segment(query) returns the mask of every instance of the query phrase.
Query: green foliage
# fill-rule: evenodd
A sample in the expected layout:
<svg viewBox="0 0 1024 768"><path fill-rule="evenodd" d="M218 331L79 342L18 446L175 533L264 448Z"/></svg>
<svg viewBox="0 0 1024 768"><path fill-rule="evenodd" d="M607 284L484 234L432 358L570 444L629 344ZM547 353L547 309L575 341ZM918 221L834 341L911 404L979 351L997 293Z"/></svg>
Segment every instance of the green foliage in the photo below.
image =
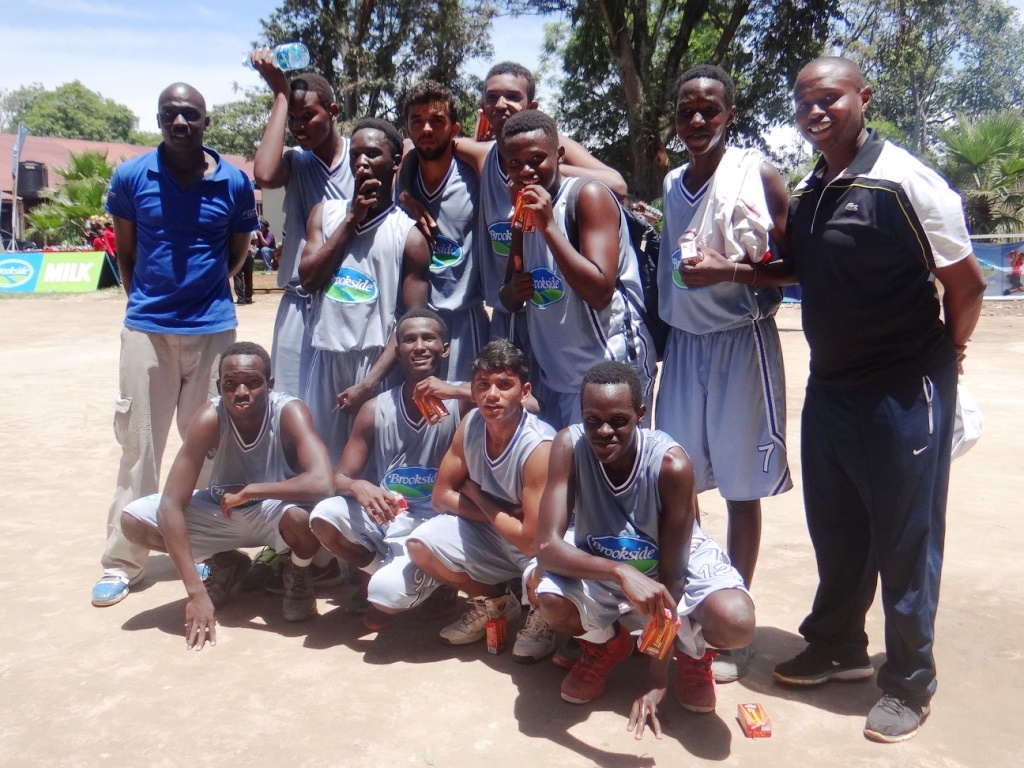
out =
<svg viewBox="0 0 1024 768"><path fill-rule="evenodd" d="M56 244L81 244L82 233L89 218L103 213L106 191L115 167L107 162L105 153L87 151L79 154L69 153L68 164L55 170L66 181L60 189L49 189L44 192L46 201L27 214L29 226L26 232L27 237L41 242L45 245Z"/></svg>
<svg viewBox="0 0 1024 768"><path fill-rule="evenodd" d="M10 90L0 90L0 132L13 133L17 131L19 124L23 122L23 115L31 105L45 90L42 84L37 83Z"/></svg>
<svg viewBox="0 0 1024 768"><path fill-rule="evenodd" d="M1001 0L960 0L954 4L939 0L843 0L843 20L836 25L833 36L838 52L857 61L875 92L869 115L889 123L906 137L904 144L919 155L934 148L936 130L951 121L956 111L975 116L987 111L1003 109L1024 103L1024 30L1016 10Z"/></svg>
<svg viewBox="0 0 1024 768"><path fill-rule="evenodd" d="M596 0L588 2L505 3L511 11L563 10L570 26L548 41L547 54L561 56L564 71L557 108L560 125L608 163L623 170L628 182L641 198L657 197L665 171L679 159L678 150L671 150L675 80L687 68L695 63L714 62L732 73L737 85L736 138L742 143L764 146L764 132L774 123L789 119L788 88L800 66L821 51L830 21L837 12L838 0L776 0L752 3L723 0Z"/></svg>
<svg viewBox="0 0 1024 768"><path fill-rule="evenodd" d="M975 234L1015 233L1024 229L1024 119L1018 110L1007 110L974 118L960 117L954 127L938 132L944 155L940 169L963 196L970 230Z"/></svg>
<svg viewBox="0 0 1024 768"><path fill-rule="evenodd" d="M429 76L451 87L465 110L478 96L479 82L463 77L460 69L469 58L491 55L488 33L496 8L486 0L286 0L263 22L260 44L272 45L291 40L302 40L310 50L312 68L324 75L335 87L343 125L368 115L398 121L401 94L417 81Z"/></svg>
<svg viewBox="0 0 1024 768"><path fill-rule="evenodd" d="M208 110L210 125L205 133L204 143L220 152L245 156L250 159L255 155L256 149L268 121L273 99L269 93L254 88L245 92L245 98L224 104L214 106Z"/></svg>
<svg viewBox="0 0 1024 768"><path fill-rule="evenodd" d="M110 142L128 142L139 121L129 108L88 89L78 80L60 86L52 91L45 90L37 96L19 117L33 135Z"/></svg>

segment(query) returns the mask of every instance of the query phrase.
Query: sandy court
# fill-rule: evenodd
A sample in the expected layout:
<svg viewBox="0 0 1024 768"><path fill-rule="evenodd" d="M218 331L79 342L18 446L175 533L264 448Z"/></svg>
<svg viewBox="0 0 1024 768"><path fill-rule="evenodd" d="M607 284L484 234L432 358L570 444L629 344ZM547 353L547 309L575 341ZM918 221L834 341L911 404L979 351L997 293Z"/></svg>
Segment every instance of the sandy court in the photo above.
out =
<svg viewBox="0 0 1024 768"><path fill-rule="evenodd" d="M1024 319L1019 312L986 311L969 350L966 379L985 412L985 434L977 448L953 464L945 568L937 638L939 686L931 717L915 739L895 747L871 744L861 734L865 715L880 693L872 682L833 684L810 690L785 689L771 683L771 668L803 647L796 629L810 605L816 576L800 500L799 416L808 359L797 310L787 306L778 315L788 373L788 436L796 490L765 503L765 528L754 590L758 614L757 653L749 677L719 689L717 714L693 715L670 700L665 708L665 739L636 741L625 731L626 715L643 662L635 657L613 671L607 695L590 706L562 703L557 691L563 672L549 663L515 665L509 653L490 657L479 644L454 650L435 641L442 621L422 622L407 617L377 636L346 610L351 586L323 593L317 620L287 625L281 618L280 598L264 593L240 594L219 613L219 644L200 653L186 652L182 631L184 591L167 556L152 556L144 584L116 607L92 608L88 595L96 579L119 452L111 428L124 297L112 290L81 296L0 298L4 395L0 409L0 462L8 482L1 522L0 684L0 766L336 766L673 766L703 764L738 766L1019 766L1024 753L1017 734L1024 669L1020 584L1024 575L1021 486L1024 433ZM254 305L240 308L239 338L269 344L278 296L258 294ZM771 740L747 740L735 722L736 704L757 701L765 706L776 728ZM701 501L708 531L724 541L724 502L706 493ZM876 604L869 617L870 651L877 669L883 658L881 611ZM179 442L173 436L164 463L165 474Z"/></svg>

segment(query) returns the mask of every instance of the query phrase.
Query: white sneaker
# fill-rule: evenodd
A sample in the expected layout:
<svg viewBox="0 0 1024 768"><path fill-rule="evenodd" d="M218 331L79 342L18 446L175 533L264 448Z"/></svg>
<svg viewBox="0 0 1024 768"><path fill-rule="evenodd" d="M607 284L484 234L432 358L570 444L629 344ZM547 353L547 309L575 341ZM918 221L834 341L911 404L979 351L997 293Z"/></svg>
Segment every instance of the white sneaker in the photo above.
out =
<svg viewBox="0 0 1024 768"><path fill-rule="evenodd" d="M495 598L474 597L470 599L466 612L456 621L441 630L440 637L442 641L452 645L460 645L472 643L483 639L486 633L486 622L504 615L508 621L520 616L521 605L513 594L507 593L501 597Z"/></svg>
<svg viewBox="0 0 1024 768"><path fill-rule="evenodd" d="M742 648L725 651L719 651L711 666L716 683L727 683L737 681L746 674L755 651L752 643Z"/></svg>
<svg viewBox="0 0 1024 768"><path fill-rule="evenodd" d="M513 660L520 663L532 663L540 661L553 653L557 644L557 638L555 630L544 620L539 611L535 607L531 607L524 626L517 635L512 652Z"/></svg>

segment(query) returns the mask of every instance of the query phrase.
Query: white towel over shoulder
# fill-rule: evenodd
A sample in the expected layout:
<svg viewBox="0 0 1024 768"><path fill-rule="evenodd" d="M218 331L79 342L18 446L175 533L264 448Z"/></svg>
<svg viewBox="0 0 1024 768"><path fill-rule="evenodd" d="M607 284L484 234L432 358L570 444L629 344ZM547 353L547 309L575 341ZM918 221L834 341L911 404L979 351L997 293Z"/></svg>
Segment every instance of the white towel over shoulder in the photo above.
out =
<svg viewBox="0 0 1024 768"><path fill-rule="evenodd" d="M763 260L768 250L768 233L773 226L766 200L760 170L765 158L758 150L728 147L711 181L710 187L688 228L697 233L697 241L718 251L731 261L738 262L745 259L755 263Z"/></svg>

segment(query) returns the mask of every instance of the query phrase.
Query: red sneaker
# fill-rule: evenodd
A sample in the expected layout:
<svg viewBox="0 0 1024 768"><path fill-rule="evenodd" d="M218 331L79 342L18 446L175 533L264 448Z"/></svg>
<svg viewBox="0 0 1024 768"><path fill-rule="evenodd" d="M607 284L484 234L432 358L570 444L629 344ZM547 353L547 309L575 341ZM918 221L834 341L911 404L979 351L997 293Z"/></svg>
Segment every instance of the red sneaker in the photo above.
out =
<svg viewBox="0 0 1024 768"><path fill-rule="evenodd" d="M677 672L673 685L674 696L683 708L696 713L709 713L714 711L716 704L715 683L711 665L716 653L710 650L700 659L694 659L676 649Z"/></svg>
<svg viewBox="0 0 1024 768"><path fill-rule="evenodd" d="M595 644L582 640L578 641L583 650L582 656L574 665L564 679L561 686L561 697L566 701L576 704L588 703L602 695L606 687L607 677L612 667L630 657L634 645L632 636L621 625L617 625L617 634L605 644Z"/></svg>
<svg viewBox="0 0 1024 768"><path fill-rule="evenodd" d="M368 602L363 615L363 622L365 627L371 631L378 632L392 625L396 619L396 615L392 614L386 613L378 608L373 604Z"/></svg>

